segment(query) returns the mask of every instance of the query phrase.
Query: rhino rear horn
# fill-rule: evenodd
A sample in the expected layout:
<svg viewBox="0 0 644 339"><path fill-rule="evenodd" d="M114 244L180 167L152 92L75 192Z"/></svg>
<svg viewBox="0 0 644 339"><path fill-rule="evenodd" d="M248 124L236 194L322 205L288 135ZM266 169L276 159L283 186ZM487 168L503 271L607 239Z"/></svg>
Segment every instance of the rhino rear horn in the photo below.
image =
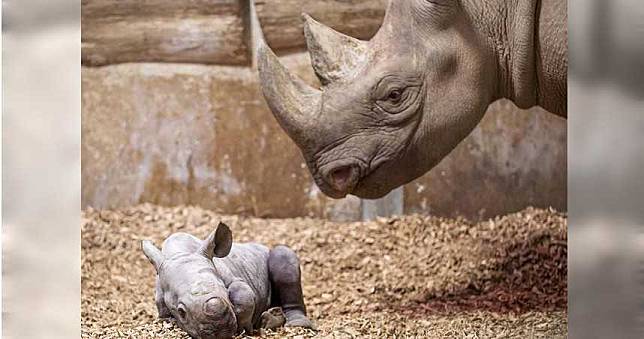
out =
<svg viewBox="0 0 644 339"><path fill-rule="evenodd" d="M322 24L315 20L307 14L303 14L304 22L304 33L313 68L321 83L325 85L343 78L350 74L356 69L357 65L363 62L367 57L367 42L359 40L338 32Z"/></svg>

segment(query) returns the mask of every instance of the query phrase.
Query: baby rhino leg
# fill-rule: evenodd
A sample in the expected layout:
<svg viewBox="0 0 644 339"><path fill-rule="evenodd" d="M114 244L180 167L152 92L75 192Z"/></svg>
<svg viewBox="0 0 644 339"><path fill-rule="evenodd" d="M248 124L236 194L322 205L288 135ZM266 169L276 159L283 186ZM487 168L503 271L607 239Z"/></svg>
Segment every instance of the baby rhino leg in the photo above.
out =
<svg viewBox="0 0 644 339"><path fill-rule="evenodd" d="M269 272L275 299L280 307L281 306L286 317L286 321L285 326L312 328L314 324L306 317L306 309L304 303L300 275L299 260L296 254L289 248L285 246L277 246L270 250L268 262L269 268Z"/></svg>

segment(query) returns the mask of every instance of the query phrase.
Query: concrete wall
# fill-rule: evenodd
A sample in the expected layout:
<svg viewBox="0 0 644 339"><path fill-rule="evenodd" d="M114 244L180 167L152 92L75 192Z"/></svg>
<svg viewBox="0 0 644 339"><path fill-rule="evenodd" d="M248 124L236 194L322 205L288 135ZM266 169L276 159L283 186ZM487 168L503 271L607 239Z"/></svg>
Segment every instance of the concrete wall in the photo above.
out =
<svg viewBox="0 0 644 339"><path fill-rule="evenodd" d="M242 2L214 0L159 2L166 10L149 8L136 1L83 0L82 141L82 205L98 208L123 206L144 202L168 205L195 204L224 212L277 217L312 216L343 220L357 220L362 214L360 200L354 197L338 200L326 198L315 186L296 147L281 130L269 111L261 95L256 72L250 66L246 8ZM457 149L433 170L404 188L404 211L451 216L459 214L474 218L491 216L520 209L528 205L566 209L566 121L539 110L520 111L509 102L499 102L491 106L482 123ZM270 44L277 49L287 67L311 83L316 82L303 46L300 12L304 11L346 33L367 39L376 31L384 13L384 1L285 1L257 1L257 12ZM209 28L218 32L202 31L193 19L205 15L227 17ZM141 27L150 27L144 37L155 37L138 41L127 33ZM170 42L182 47L186 41L206 49L168 48ZM183 33L158 27L179 27L194 34L188 40ZM208 3L220 4L219 11L201 13ZM110 39L102 39L101 30L112 32ZM122 46L135 46L148 43L135 49Z"/></svg>
<svg viewBox="0 0 644 339"><path fill-rule="evenodd" d="M521 209L527 206L554 207L562 211L567 211L567 143L566 120L555 116L539 108L520 110L509 101L501 100L491 105L479 126L440 163L427 174L405 186L405 211L447 216L464 215L474 219L494 216Z"/></svg>

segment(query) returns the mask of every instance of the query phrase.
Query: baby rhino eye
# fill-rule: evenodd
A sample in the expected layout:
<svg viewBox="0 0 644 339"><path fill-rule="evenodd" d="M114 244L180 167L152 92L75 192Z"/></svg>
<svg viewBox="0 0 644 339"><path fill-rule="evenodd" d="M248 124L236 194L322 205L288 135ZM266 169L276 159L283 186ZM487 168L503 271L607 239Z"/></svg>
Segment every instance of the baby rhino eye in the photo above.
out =
<svg viewBox="0 0 644 339"><path fill-rule="evenodd" d="M184 320L186 317L186 311L184 306L183 305L179 305L178 310L177 309L180 319L180 320Z"/></svg>

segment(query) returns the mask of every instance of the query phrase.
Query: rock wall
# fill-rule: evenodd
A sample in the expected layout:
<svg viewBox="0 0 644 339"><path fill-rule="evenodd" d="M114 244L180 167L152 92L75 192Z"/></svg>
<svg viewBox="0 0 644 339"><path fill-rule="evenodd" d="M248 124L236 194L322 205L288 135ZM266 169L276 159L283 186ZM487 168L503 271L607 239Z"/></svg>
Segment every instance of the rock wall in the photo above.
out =
<svg viewBox="0 0 644 339"><path fill-rule="evenodd" d="M269 217L317 216L338 220L355 220L361 217L361 201L355 197L338 200L328 199L315 186L297 148L280 129L261 96L256 71L251 66L247 8L242 1L209 0L187 1L84 0L82 4L83 26L82 41L82 206L100 208L124 206L145 202L167 205L192 204L223 212ZM480 126L450 155L433 170L404 188L404 211L453 216L460 214L473 218L486 217L517 210L529 205L566 209L566 122L540 110L520 111L510 103L502 101L491 106ZM384 14L384 1L311 1L278 0L256 2L257 15L270 45L278 51L287 67L311 83L316 82L304 49L300 13L304 11L345 33L366 39L375 33Z"/></svg>

